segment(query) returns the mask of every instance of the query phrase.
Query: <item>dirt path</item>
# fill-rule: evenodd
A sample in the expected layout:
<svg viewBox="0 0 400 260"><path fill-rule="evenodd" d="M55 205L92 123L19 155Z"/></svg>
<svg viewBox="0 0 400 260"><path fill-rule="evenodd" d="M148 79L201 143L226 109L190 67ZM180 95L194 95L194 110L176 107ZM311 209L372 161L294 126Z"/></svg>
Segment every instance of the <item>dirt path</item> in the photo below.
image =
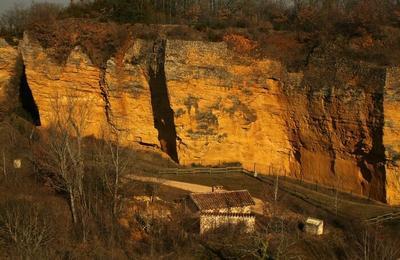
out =
<svg viewBox="0 0 400 260"><path fill-rule="evenodd" d="M147 177L131 175L127 175L126 179L144 182L160 183L159 184L187 191L194 192L210 192L212 187L208 186L195 184L184 182L175 181L164 179L152 177ZM252 211L255 213L259 214L263 214L263 204L262 200L253 197L254 203L255 201L255 206L252 207Z"/></svg>

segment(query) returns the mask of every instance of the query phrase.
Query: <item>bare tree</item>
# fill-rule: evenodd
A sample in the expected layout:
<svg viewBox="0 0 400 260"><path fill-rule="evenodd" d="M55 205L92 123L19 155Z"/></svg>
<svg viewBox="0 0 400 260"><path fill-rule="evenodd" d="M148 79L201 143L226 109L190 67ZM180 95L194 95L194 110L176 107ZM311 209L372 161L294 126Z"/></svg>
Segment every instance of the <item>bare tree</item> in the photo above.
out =
<svg viewBox="0 0 400 260"><path fill-rule="evenodd" d="M7 245L11 250L15 250L17 254L23 257L23 259L28 259L38 254L40 250L45 250L47 245L52 242L55 236L52 224L50 218L45 211L31 204L31 202L25 201L9 201L2 204L0 211L0 241Z"/></svg>
<svg viewBox="0 0 400 260"><path fill-rule="evenodd" d="M102 128L102 133L99 140L95 140L90 147L92 156L89 167L91 174L86 179L85 183L89 198L87 200L92 202L90 206L92 220L101 225L102 236L111 247L121 236L121 229L118 222L123 206L122 201L122 183L121 179L126 171L128 163L128 152L127 148L123 147L126 132L123 130L118 130L115 124L110 124L106 123Z"/></svg>
<svg viewBox="0 0 400 260"><path fill-rule="evenodd" d="M15 126L6 119L0 123L0 132L2 133L2 137L0 141L0 170L5 180L7 180L12 172L9 165L10 159L14 157L17 151L25 151L27 147L25 146L26 144L23 139L25 138L24 134L19 133ZM18 125L23 129L25 127L22 125Z"/></svg>
<svg viewBox="0 0 400 260"><path fill-rule="evenodd" d="M14 7L5 11L0 17L0 33L7 36L12 36L21 37L25 30L32 28L39 25L42 26L47 26L51 23L54 22L59 13L61 9L60 5L49 3L33 3L28 7L24 7L21 5L14 5Z"/></svg>
<svg viewBox="0 0 400 260"><path fill-rule="evenodd" d="M83 233L83 240L86 241L87 232L88 208L83 182L85 169L83 149L83 141L84 133L88 126L88 122L91 102L87 100L78 103L78 98L73 95L77 93L68 93L67 98L62 99L57 93L51 101L53 112L51 121L52 123L45 137L44 146L40 147L41 155L38 159L38 165L51 174L50 180L54 187L68 195L72 218L75 225L80 226Z"/></svg>
<svg viewBox="0 0 400 260"><path fill-rule="evenodd" d="M6 157L4 149L2 151L2 168L5 181L7 178L7 170L6 161Z"/></svg>
<svg viewBox="0 0 400 260"><path fill-rule="evenodd" d="M274 200L276 204L278 198L279 184L279 174L276 174L275 184L274 187L275 185L274 190Z"/></svg>
<svg viewBox="0 0 400 260"><path fill-rule="evenodd" d="M354 259L364 260L377 259L387 260L392 259L398 259L400 256L400 251L399 247L400 239L397 237L391 237L387 235L385 230L378 227L370 228L372 227L362 227L361 229L353 233L355 244L355 254L351 257Z"/></svg>
<svg viewBox="0 0 400 260"><path fill-rule="evenodd" d="M120 206L120 194L121 178L127 169L128 161L126 149L122 145L124 142L125 136L125 132L122 130L117 130L117 128L111 125L107 125L107 126L103 128L103 134L102 138L105 145L99 150L98 157L101 163L103 172L102 176L107 189L112 199L112 213L114 217L117 217Z"/></svg>
<svg viewBox="0 0 400 260"><path fill-rule="evenodd" d="M2 33L7 33L13 35L22 35L22 34L25 29L27 25L27 22L28 10L18 5L13 5L15 6L11 9L7 10L4 14L1 15L0 20L0 29Z"/></svg>

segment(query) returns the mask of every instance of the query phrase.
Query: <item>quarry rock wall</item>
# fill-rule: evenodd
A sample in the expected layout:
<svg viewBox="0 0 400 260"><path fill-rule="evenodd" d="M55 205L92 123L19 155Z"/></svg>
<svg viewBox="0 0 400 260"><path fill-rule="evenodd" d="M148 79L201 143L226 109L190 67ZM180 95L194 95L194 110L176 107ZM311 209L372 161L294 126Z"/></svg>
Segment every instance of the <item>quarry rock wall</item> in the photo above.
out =
<svg viewBox="0 0 400 260"><path fill-rule="evenodd" d="M389 68L387 71L386 83L384 95L384 118L383 139L383 143L385 147L386 166L386 188L387 192L386 195L388 204L400 204L400 109L400 68Z"/></svg>
<svg viewBox="0 0 400 260"><path fill-rule="evenodd" d="M101 138L105 125L125 134L124 144L139 148L152 147L165 153L174 161L183 165L216 165L240 163L248 170L255 170L262 174L276 173L332 186L393 204L400 204L399 173L397 162L400 158L400 143L397 135L400 113L396 111L400 86L399 69L390 69L338 59L331 59L315 54L304 71L291 73L279 62L266 59L256 59L234 53L223 43L170 40L145 41L136 39L120 58L112 58L101 68L94 66L88 57L79 46L73 50L65 64L55 63L50 57L50 49L44 49L26 34L18 50L5 44L0 45L0 87L17 94L16 87L9 84L20 66L39 113L41 127L46 128L52 124L54 116L54 99L66 104L72 99L77 104L90 104L90 125L85 134ZM23 61L21 66L17 62L19 54ZM2 91L0 99L6 100Z"/></svg>
<svg viewBox="0 0 400 260"><path fill-rule="evenodd" d="M0 38L0 118L4 117L8 113L17 107L18 100L19 96L19 81L21 70L22 65L22 61L19 53L17 49L12 47L4 40Z"/></svg>

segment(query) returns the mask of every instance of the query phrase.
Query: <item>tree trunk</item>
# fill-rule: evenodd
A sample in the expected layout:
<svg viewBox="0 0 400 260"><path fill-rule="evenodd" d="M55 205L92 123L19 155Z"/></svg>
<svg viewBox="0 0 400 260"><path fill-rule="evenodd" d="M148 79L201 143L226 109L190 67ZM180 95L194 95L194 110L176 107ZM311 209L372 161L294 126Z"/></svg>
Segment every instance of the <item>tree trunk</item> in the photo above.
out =
<svg viewBox="0 0 400 260"><path fill-rule="evenodd" d="M71 212L73 220L73 222L76 226L77 222L77 216L76 211L75 200L72 189L70 188L68 188L70 203Z"/></svg>
<svg viewBox="0 0 400 260"><path fill-rule="evenodd" d="M116 173L114 186L113 201L113 214L115 218L117 214L117 208L118 192L119 179L119 175L118 170Z"/></svg>
<svg viewBox="0 0 400 260"><path fill-rule="evenodd" d="M277 173L276 178L275 184L274 197L274 201L276 202L278 197L279 181L279 176Z"/></svg>
<svg viewBox="0 0 400 260"><path fill-rule="evenodd" d="M119 146L119 139L118 142L116 149L116 158L114 159L115 169L114 183L113 196L113 214L115 218L117 214L117 209L118 191L119 181L120 169L121 163L120 165Z"/></svg>
<svg viewBox="0 0 400 260"><path fill-rule="evenodd" d="M7 174L6 163L6 159L4 150L2 151L3 159L3 170L4 178L7 178Z"/></svg>

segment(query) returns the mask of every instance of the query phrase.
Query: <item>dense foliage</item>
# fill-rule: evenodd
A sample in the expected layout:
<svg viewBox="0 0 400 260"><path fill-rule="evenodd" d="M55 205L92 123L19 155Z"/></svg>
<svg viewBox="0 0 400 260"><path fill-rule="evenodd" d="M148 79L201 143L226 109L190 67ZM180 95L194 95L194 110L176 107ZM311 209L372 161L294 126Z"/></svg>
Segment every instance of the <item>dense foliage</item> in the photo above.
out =
<svg viewBox="0 0 400 260"><path fill-rule="evenodd" d="M3 14L0 20L0 35L9 39L20 37L25 30L34 31L45 47L63 48L58 52L68 55L68 50L77 44L81 44L81 40L68 40L63 44L59 44L65 39L56 39L67 35L87 42L88 38L95 39L98 34L109 38L111 43L107 45L105 52L95 63L99 65L125 42L120 31L131 32L145 38L156 38L165 27L175 27L167 32L168 37L199 40L226 41L238 53L281 59L292 69L298 69L307 65L310 54L317 50L322 50L322 53L333 52L329 55L341 56L356 60L361 60L382 65L396 65L400 59L400 2L396 0L295 0L291 1L281 0L117 0L100 0L86 1L72 1L66 9L53 4L34 4L29 8L14 8ZM111 33L105 29L110 23L113 28ZM86 24L82 29L76 18ZM86 50L90 53L94 44L90 44ZM116 24L123 24L122 29L117 29ZM89 19L93 27L87 26ZM67 21L75 21L69 26ZM137 28L138 23L144 27ZM60 27L60 20L64 21Z"/></svg>

